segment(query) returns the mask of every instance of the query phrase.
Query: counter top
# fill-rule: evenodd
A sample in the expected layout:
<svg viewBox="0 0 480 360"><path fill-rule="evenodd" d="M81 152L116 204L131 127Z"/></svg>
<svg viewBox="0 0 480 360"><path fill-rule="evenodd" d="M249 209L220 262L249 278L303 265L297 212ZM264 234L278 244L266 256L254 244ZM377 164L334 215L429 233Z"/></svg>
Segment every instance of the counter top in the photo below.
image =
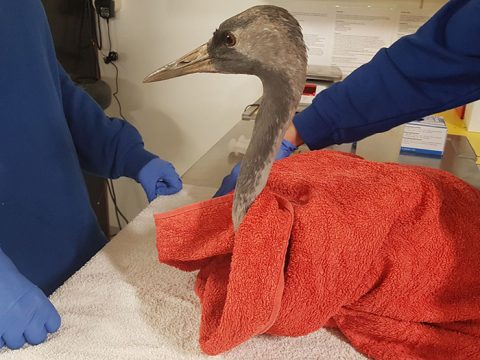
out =
<svg viewBox="0 0 480 360"><path fill-rule="evenodd" d="M217 189L220 185L224 176L230 173L233 166L242 159L242 155L231 153L229 147L229 142L233 139L237 139L242 135L249 139L253 129L254 121L249 121L241 120L187 171L182 177L184 183L193 185L213 188ZM442 158L437 158L399 153L396 163L423 166L440 169L450 172L477 188L480 189L480 172L476 164L476 156L469 143L466 137L457 135L448 135L445 147L445 151ZM355 153L355 147L350 144L336 145L327 148L334 150ZM373 142L368 146L372 146L372 151L368 152L382 151L383 144ZM304 145L298 150L302 152L309 151Z"/></svg>

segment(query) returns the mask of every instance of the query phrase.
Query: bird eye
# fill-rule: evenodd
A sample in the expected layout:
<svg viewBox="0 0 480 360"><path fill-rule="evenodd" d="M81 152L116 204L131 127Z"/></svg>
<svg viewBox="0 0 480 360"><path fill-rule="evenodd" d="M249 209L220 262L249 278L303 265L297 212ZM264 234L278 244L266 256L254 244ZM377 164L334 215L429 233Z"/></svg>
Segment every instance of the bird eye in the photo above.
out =
<svg viewBox="0 0 480 360"><path fill-rule="evenodd" d="M231 33L227 33L225 37L225 44L227 47L231 47L235 46L236 42L236 40L235 36Z"/></svg>

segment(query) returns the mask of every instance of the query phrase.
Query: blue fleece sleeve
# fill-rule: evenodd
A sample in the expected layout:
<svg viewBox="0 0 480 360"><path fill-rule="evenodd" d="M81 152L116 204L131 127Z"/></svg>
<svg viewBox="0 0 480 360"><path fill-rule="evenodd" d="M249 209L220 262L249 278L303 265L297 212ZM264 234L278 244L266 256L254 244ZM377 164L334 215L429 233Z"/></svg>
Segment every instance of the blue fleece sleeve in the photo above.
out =
<svg viewBox="0 0 480 360"><path fill-rule="evenodd" d="M99 105L84 91L74 84L61 65L58 64L61 87L63 106L65 114L72 136L82 169L88 172L107 178L117 178L121 176L125 176L136 179L141 167L157 156L145 150L142 138L136 129L129 123L120 119L107 117Z"/></svg>
<svg viewBox="0 0 480 360"><path fill-rule="evenodd" d="M318 94L310 106L294 118L294 124L305 143L312 149L319 149L330 145L352 142L376 133L385 131L403 123L468 103L480 98L480 0L451 0L414 34L401 38L390 47L379 51L371 61L350 74L347 78Z"/></svg>

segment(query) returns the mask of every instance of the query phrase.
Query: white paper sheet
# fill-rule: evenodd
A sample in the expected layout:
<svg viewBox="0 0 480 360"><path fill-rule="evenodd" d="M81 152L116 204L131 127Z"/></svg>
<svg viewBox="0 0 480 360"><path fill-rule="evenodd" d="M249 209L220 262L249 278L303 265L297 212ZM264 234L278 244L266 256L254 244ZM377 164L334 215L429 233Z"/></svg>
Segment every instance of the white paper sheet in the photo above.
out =
<svg viewBox="0 0 480 360"><path fill-rule="evenodd" d="M307 46L310 65L334 65L340 67L344 77L360 66L368 62L380 48L389 46L400 37L413 33L433 15L438 7L431 6L424 8L407 8L400 6L368 6L328 4L323 3L320 10L313 12L297 12L293 13L301 25Z"/></svg>
<svg viewBox="0 0 480 360"><path fill-rule="evenodd" d="M403 36L416 32L419 27L425 23L429 19L436 9L429 7L430 8L418 9L403 9L399 10L399 18L398 23L397 30L395 34L394 41L398 39Z"/></svg>
<svg viewBox="0 0 480 360"><path fill-rule="evenodd" d="M392 40L392 31L396 18L397 12L390 9L358 7L360 8L341 8L336 11L332 64L340 67L345 75L349 74L358 67L369 61L379 49L390 45Z"/></svg>
<svg viewBox="0 0 480 360"><path fill-rule="evenodd" d="M303 31L304 39L308 49L309 63L317 65L331 65L331 61L334 47L334 40L332 35L334 31L335 21L335 8L328 6L324 11L316 13L298 13L294 14L301 26Z"/></svg>

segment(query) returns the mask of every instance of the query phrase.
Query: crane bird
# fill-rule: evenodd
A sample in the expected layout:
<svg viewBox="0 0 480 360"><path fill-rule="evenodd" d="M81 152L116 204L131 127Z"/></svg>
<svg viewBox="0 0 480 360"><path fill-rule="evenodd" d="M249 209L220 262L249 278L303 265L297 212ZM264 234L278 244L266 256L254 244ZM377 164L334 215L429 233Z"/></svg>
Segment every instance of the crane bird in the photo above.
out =
<svg viewBox="0 0 480 360"><path fill-rule="evenodd" d="M251 140L242 162L235 190L232 211L233 226L236 231L249 208L266 184L274 160L286 130L295 113L305 85L307 62L307 53L300 25L296 19L286 10L278 6L264 5L250 8L239 14L224 21L215 32L209 41L180 58L158 69L146 77L144 82L155 82L194 73L219 73L256 75L261 80L263 87L263 97L254 126Z"/></svg>

